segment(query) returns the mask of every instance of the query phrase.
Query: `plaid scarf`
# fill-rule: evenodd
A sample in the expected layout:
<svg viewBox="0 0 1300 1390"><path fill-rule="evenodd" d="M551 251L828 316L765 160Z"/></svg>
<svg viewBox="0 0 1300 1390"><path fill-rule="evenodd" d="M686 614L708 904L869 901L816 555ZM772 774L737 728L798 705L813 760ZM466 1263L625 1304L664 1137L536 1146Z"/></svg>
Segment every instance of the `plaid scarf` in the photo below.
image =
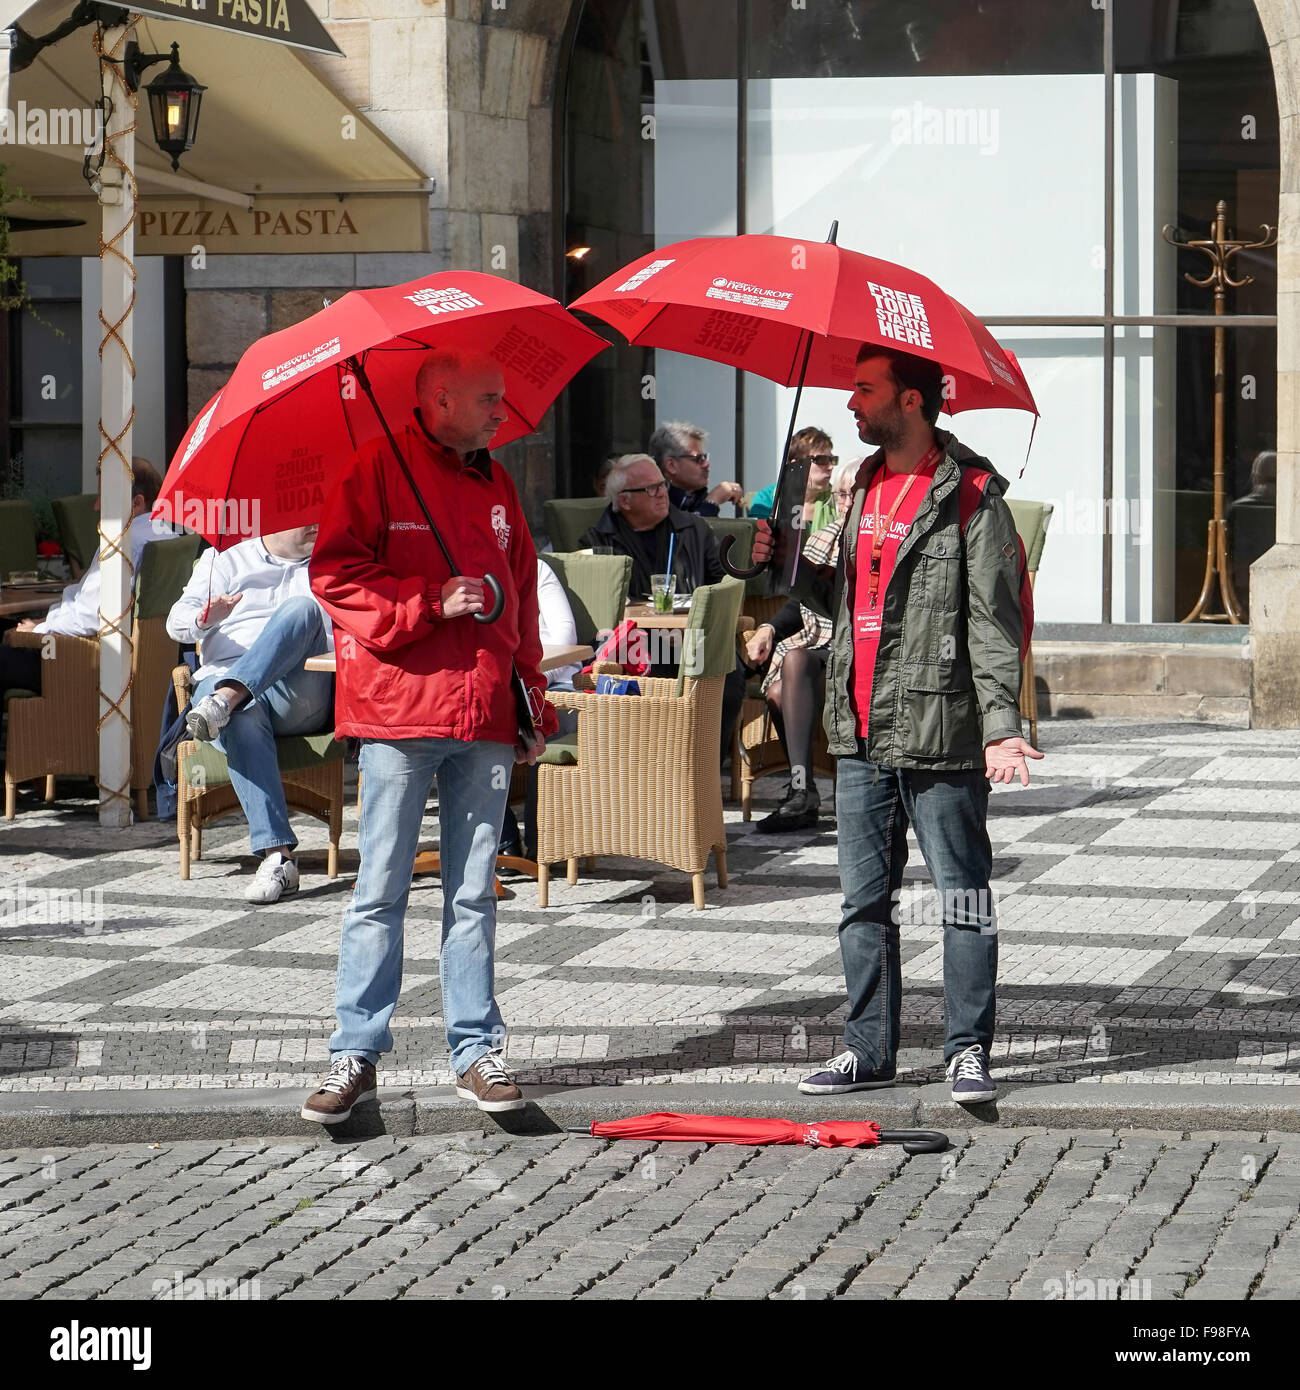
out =
<svg viewBox="0 0 1300 1390"><path fill-rule="evenodd" d="M803 624L801 630L777 643L772 652L767 672L763 678L762 690L765 695L770 686L780 679L781 666L787 652L800 648L814 649L830 644L834 626L830 620L801 605ZM833 567L838 563L840 539L843 521L838 518L809 536L803 547L801 560L820 566Z"/></svg>

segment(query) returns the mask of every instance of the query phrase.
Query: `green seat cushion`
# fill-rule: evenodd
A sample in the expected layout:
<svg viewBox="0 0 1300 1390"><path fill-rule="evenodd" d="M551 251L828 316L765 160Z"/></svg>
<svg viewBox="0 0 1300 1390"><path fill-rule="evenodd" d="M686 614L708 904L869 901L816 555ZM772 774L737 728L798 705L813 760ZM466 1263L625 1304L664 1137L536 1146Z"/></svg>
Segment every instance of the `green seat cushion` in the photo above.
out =
<svg viewBox="0 0 1300 1390"><path fill-rule="evenodd" d="M548 740L546 750L537 761L540 763L547 763L555 765L575 765L577 761L577 732L558 735Z"/></svg>
<svg viewBox="0 0 1300 1390"><path fill-rule="evenodd" d="M21 698L39 698L38 693L24 688L12 688L6 689L3 693L3 701L7 703L10 699Z"/></svg>
<svg viewBox="0 0 1300 1390"><path fill-rule="evenodd" d="M276 739L277 760L281 772L289 772L346 758L345 745L335 739L332 732L326 731L315 735L284 736ZM203 768L203 785L208 788L229 783L230 778L224 754L212 744L199 742L187 763L187 775L193 780L195 767Z"/></svg>

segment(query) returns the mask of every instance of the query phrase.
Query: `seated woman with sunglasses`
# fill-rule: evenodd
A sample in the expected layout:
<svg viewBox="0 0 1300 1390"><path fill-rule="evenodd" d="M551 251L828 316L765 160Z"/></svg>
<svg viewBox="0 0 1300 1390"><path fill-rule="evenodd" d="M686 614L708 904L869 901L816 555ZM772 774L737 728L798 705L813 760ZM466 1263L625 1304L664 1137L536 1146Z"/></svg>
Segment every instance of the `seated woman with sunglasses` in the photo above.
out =
<svg viewBox="0 0 1300 1390"><path fill-rule="evenodd" d="M770 659L761 687L771 716L786 751L792 778L779 808L757 823L759 832L776 833L815 827L820 813L820 799L812 769L812 746L815 724L823 705L826 661L831 635L831 623L791 598L771 622L757 628L746 645L746 656L755 667ZM830 474L835 519L810 534L804 546L803 555L816 563L833 565L837 558L841 526L851 504L859 461L836 464Z"/></svg>
<svg viewBox="0 0 1300 1390"><path fill-rule="evenodd" d="M836 513L830 492L830 473L837 461L830 436L818 427L810 426L796 432L792 437L788 457L791 464L807 461L808 469L805 497L804 520L810 534L835 521ZM775 482L755 494L748 508L748 515L757 518L770 517L775 498Z"/></svg>

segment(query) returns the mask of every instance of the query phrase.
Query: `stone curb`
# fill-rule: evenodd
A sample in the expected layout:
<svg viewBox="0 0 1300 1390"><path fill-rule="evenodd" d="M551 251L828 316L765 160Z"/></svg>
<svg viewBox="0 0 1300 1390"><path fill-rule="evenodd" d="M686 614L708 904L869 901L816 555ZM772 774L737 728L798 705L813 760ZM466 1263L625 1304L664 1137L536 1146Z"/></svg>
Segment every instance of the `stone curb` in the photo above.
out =
<svg viewBox="0 0 1300 1390"><path fill-rule="evenodd" d="M798 1120L874 1119L884 1128L929 1128L951 1132L985 1128L1143 1129L1174 1133L1209 1130L1300 1132L1300 1085L1073 1085L1004 1084L1000 1101L967 1109L952 1104L943 1083L824 1098L799 1095L792 1087L749 1084L674 1084L628 1087L528 1087L528 1109L498 1116L484 1114L446 1088L426 1088L383 1096L378 1106L362 1105L344 1125L325 1127L301 1120L298 1111L305 1092L300 1088L241 1090L184 1090L0 1095L0 1148L35 1147L277 1136L354 1140L385 1133L405 1137L498 1129L514 1134L542 1134L653 1111L782 1117Z"/></svg>

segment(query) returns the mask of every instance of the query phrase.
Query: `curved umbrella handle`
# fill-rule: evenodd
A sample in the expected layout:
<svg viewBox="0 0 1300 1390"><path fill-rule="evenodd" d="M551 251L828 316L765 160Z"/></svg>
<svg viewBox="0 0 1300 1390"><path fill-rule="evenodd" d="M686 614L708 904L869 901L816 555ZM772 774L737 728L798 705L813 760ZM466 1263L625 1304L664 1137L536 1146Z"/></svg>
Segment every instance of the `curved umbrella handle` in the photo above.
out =
<svg viewBox="0 0 1300 1390"><path fill-rule="evenodd" d="M483 583L492 596L492 605L486 612L479 612L472 615L476 623L489 624L496 622L500 617L504 609L505 599L503 588L494 575L488 573L483 576Z"/></svg>
<svg viewBox="0 0 1300 1390"><path fill-rule="evenodd" d="M765 570L770 562L762 562L747 569L738 567L731 563L728 558L729 553L738 538L733 535L725 535L719 543L719 557L723 568L730 576L744 580L755 578Z"/></svg>
<svg viewBox="0 0 1300 1390"><path fill-rule="evenodd" d="M879 1137L881 1143L902 1143L905 1153L912 1154L944 1152L949 1146L949 1140L947 1135L941 1132L924 1130L881 1130Z"/></svg>

